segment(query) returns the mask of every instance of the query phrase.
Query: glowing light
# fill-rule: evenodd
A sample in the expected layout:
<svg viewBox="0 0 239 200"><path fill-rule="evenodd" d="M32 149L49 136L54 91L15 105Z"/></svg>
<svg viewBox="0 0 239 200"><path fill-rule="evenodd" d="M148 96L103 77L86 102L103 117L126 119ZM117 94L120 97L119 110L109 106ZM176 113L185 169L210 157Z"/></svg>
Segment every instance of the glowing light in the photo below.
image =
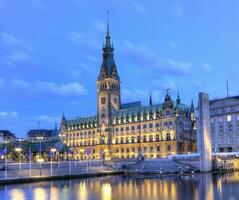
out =
<svg viewBox="0 0 239 200"><path fill-rule="evenodd" d="M87 188L85 182L81 182L79 185L78 195L78 199L83 200L87 200L88 198Z"/></svg>
<svg viewBox="0 0 239 200"><path fill-rule="evenodd" d="M111 200L112 198L112 189L110 184L108 183L104 183L102 186L102 190L101 188L102 194L102 200Z"/></svg>
<svg viewBox="0 0 239 200"><path fill-rule="evenodd" d="M44 159L42 158L38 158L37 161L38 162L42 163L43 161L44 163Z"/></svg>
<svg viewBox="0 0 239 200"><path fill-rule="evenodd" d="M16 152L21 152L22 150L22 148L18 147L16 148L15 149Z"/></svg>
<svg viewBox="0 0 239 200"><path fill-rule="evenodd" d="M47 198L47 194L46 196L47 192L42 188L36 188L34 191L34 200L46 200Z"/></svg>
<svg viewBox="0 0 239 200"><path fill-rule="evenodd" d="M25 196L24 192L22 190L18 189L13 189L13 191L12 189L10 193L11 199L12 200L25 200L26 199Z"/></svg>

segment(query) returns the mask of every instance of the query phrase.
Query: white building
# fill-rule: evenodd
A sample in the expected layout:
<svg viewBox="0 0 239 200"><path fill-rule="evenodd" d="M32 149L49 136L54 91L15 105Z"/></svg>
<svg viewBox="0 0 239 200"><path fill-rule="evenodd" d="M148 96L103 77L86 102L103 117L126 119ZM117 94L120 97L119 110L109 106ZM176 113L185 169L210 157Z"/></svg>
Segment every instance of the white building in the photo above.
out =
<svg viewBox="0 0 239 200"><path fill-rule="evenodd" d="M3 143L7 143L14 142L16 139L15 135L11 132L7 130L0 130L0 144Z"/></svg>
<svg viewBox="0 0 239 200"><path fill-rule="evenodd" d="M230 97L212 100L210 102L210 113L211 129L212 147L212 151L215 152L224 152L239 151L239 96L232 96L234 97Z"/></svg>

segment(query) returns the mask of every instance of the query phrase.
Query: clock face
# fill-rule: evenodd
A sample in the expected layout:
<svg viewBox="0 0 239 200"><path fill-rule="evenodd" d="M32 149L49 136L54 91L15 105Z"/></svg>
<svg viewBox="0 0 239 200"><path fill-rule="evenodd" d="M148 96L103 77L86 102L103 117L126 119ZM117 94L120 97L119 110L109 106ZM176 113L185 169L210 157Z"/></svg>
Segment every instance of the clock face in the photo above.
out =
<svg viewBox="0 0 239 200"><path fill-rule="evenodd" d="M116 97L115 96L112 100L112 104L113 108L117 110L118 108L118 98Z"/></svg>

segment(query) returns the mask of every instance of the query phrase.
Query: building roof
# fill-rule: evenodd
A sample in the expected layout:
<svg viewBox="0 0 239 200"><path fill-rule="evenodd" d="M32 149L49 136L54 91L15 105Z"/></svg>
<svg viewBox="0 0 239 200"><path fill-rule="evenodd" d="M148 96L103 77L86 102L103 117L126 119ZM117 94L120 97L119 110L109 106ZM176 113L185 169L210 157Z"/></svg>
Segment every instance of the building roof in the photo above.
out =
<svg viewBox="0 0 239 200"><path fill-rule="evenodd" d="M40 136L49 137L53 137L58 136L59 132L58 130L54 130L53 128L53 130L49 129L32 129L28 131L27 136L30 137L36 137Z"/></svg>
<svg viewBox="0 0 239 200"><path fill-rule="evenodd" d="M140 115L153 113L162 112L163 108L163 103L159 104L156 104L147 106L143 106L140 101L136 101L138 102L134 102L123 104L122 103L121 108L119 111L115 111L113 114L114 115L113 119L118 118L122 118L134 116L138 115L140 112ZM80 125L85 128L90 127L96 127L97 123L97 116L95 115L96 116L86 117L77 117L74 119L70 120L66 120L66 122L67 126L71 126ZM172 103L174 107L176 110L176 108L182 111L189 112L190 112L190 106L188 106L184 104L181 103L179 104L178 105L176 101Z"/></svg>
<svg viewBox="0 0 239 200"><path fill-rule="evenodd" d="M16 138L14 133L13 133L8 130L0 130L0 136L8 137L12 137Z"/></svg>
<svg viewBox="0 0 239 200"><path fill-rule="evenodd" d="M213 99L209 101L210 104L220 101L233 100L239 100L239 96L231 96L229 97L219 98Z"/></svg>

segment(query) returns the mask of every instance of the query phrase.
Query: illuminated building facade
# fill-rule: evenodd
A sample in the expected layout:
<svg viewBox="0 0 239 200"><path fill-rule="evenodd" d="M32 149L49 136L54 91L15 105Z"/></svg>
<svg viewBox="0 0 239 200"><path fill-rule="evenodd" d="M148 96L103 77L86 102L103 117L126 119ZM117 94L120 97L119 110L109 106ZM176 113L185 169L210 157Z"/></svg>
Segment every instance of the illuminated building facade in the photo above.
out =
<svg viewBox="0 0 239 200"><path fill-rule="evenodd" d="M212 150L215 152L224 152L239 151L239 96L233 96L231 97L223 98L212 100L210 102L210 124L211 130L212 146Z"/></svg>
<svg viewBox="0 0 239 200"><path fill-rule="evenodd" d="M143 106L140 101L126 104L121 104L120 82L120 78L118 74L114 58L114 48L110 41L109 26L107 23L107 29L106 40L103 49L103 59L99 75L97 81L97 115L90 117L77 117L72 120L66 119L64 115L62 117L60 137L65 144L75 150L77 149L76 156L80 159L84 159L88 156L93 159L98 159L102 158L109 159L114 159L137 158L140 151L145 158L156 158L165 157L172 154L185 153L196 150L195 145L196 138L194 109L193 102L190 107L182 103L178 94L176 101L173 101L168 90L163 103L157 104L153 104L150 95L150 101L148 106Z"/></svg>

